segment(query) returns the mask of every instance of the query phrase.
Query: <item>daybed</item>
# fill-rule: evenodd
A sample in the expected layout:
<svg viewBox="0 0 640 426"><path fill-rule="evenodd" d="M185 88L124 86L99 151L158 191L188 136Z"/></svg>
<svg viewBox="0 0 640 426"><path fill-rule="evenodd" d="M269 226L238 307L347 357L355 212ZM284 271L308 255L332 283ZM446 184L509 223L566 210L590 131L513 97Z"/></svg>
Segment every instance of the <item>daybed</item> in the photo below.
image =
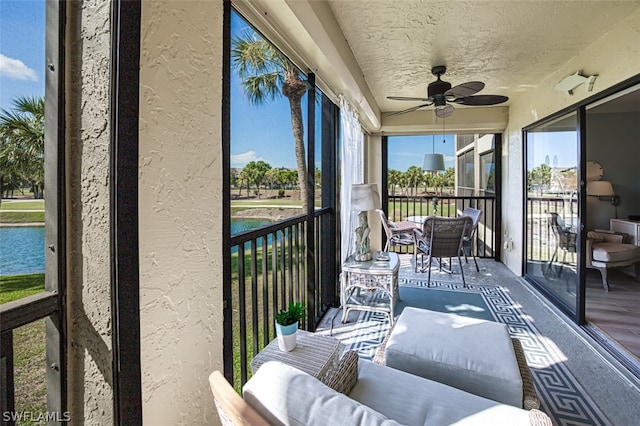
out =
<svg viewBox="0 0 640 426"><path fill-rule="evenodd" d="M223 424L282 425L447 425L552 425L550 418L538 409L526 410L489 400L440 383L388 367L360 360L355 352L351 351L344 355L332 378L328 381L329 387L313 377L291 366L275 361L266 362L245 385L242 399L218 371L213 372L209 379L218 411Z"/></svg>

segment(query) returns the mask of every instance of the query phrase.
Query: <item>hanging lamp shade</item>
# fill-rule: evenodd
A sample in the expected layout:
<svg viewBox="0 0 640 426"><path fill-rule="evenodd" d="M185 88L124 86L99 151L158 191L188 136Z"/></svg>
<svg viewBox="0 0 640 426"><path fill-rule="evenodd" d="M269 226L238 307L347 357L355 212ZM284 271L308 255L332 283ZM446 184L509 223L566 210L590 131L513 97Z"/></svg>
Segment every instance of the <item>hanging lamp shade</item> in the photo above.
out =
<svg viewBox="0 0 640 426"><path fill-rule="evenodd" d="M423 168L422 166L423 171L445 171L444 158L443 154L435 153L431 154L425 154L423 162Z"/></svg>

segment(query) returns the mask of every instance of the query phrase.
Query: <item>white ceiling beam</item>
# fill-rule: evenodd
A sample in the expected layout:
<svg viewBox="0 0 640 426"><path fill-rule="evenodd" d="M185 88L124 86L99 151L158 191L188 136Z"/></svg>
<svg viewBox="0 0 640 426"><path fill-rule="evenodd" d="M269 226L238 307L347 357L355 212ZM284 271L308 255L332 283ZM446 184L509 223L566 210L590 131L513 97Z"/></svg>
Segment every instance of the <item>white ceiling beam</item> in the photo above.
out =
<svg viewBox="0 0 640 426"><path fill-rule="evenodd" d="M498 107L479 107L457 108L451 116L444 119L444 130L445 134L458 133L501 133L506 129L508 122L508 106ZM443 119L436 119L433 109L426 109L404 114L392 116L383 116L381 133L388 135L400 135L432 133L438 134L443 132Z"/></svg>

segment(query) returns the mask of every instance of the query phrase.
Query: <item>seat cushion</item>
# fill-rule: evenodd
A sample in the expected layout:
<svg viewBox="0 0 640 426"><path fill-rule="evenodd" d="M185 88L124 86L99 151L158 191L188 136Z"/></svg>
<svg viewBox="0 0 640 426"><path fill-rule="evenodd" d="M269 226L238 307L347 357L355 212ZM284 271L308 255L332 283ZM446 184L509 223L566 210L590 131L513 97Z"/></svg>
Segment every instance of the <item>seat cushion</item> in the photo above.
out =
<svg viewBox="0 0 640 426"><path fill-rule="evenodd" d="M400 423L408 425L512 425L530 425L530 411L503 404L427 379L395 369L360 360L358 380L349 397ZM549 422L540 424L552 425L546 414L540 413Z"/></svg>
<svg viewBox="0 0 640 426"><path fill-rule="evenodd" d="M406 307L399 317L386 346L385 355L386 365L433 380L500 402L522 408L523 394L523 384L510 336L506 325L500 323L421 309Z"/></svg>
<svg viewBox="0 0 640 426"><path fill-rule="evenodd" d="M640 247L630 244L623 244L603 242L597 242L592 245L592 260L610 263L611 262L620 262L631 261L635 259L640 260Z"/></svg>
<svg viewBox="0 0 640 426"><path fill-rule="evenodd" d="M349 397L333 390L312 376L295 368L276 361L269 361L262 365L243 388L243 397L245 401L272 425L315 425L319 426L332 425L397 425L399 424L372 409L355 401Z"/></svg>

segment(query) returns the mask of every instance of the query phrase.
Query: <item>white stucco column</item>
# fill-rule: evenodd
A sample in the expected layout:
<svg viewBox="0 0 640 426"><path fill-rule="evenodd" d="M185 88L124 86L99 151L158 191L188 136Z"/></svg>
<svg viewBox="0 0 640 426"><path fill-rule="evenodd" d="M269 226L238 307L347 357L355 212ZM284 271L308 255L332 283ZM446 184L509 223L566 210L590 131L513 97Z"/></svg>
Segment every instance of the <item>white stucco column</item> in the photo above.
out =
<svg viewBox="0 0 640 426"><path fill-rule="evenodd" d="M140 250L142 395L144 424L153 425L205 425L217 421L207 376L215 369L222 369L223 318L222 313L222 145L221 138L223 1L169 1L149 0L142 3L140 133Z"/></svg>

